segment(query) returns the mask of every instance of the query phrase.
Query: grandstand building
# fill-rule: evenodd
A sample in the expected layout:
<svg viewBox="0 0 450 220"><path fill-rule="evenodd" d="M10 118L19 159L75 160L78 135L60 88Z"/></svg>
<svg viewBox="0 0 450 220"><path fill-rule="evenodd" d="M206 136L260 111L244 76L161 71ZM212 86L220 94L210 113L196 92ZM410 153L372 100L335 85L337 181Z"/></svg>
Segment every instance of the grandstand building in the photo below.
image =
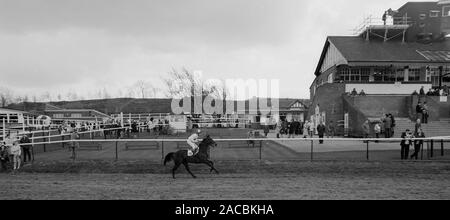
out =
<svg viewBox="0 0 450 220"><path fill-rule="evenodd" d="M444 91L450 84L450 40L448 36L450 32L450 1L441 1L437 2L409 2L396 11L389 10L385 13L392 22L387 22L388 19L366 19L363 25L357 29L357 36L331 36L326 39L320 59L315 72L316 77L310 88L311 106L309 110L309 119L315 123L335 121L339 123L341 133L352 136L362 136L361 126L364 121L368 119L373 122L380 119L384 114L390 113L400 120L404 120L406 125L416 118L415 108L419 101L419 97L412 94L420 93L421 88L425 93L433 89L440 91L440 96L434 96L420 97L421 102L427 101L430 108L431 121L438 121L450 118L450 105ZM398 134L403 128L397 126ZM357 92L356 96L351 94Z"/></svg>

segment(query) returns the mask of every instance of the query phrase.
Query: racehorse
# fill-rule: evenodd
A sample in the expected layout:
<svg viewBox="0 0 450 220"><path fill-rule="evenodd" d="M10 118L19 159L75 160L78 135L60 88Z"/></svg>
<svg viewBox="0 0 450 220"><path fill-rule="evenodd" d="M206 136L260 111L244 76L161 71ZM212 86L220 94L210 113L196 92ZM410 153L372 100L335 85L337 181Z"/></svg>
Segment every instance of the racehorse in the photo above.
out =
<svg viewBox="0 0 450 220"><path fill-rule="evenodd" d="M209 151L209 147L216 147L217 143L208 135L205 139L203 139L199 145L199 151L196 155L188 157L188 150L181 150L177 152L173 152L166 155L164 162L164 165L173 160L175 164L172 170L172 175L175 180L175 172L182 163L190 174L193 178L197 177L191 172L188 163L197 164L206 164L211 168L210 172L214 171L218 174L219 173L215 168L213 162L208 159L210 158Z"/></svg>

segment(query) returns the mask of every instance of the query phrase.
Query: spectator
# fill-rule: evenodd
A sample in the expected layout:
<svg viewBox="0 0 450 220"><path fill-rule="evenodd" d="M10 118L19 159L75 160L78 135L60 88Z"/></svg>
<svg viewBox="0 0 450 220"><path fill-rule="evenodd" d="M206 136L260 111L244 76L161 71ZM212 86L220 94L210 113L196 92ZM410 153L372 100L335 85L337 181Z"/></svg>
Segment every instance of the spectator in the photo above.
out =
<svg viewBox="0 0 450 220"><path fill-rule="evenodd" d="M7 164L10 160L9 161L9 156L5 145L4 142L0 142L0 161L2 170L7 170Z"/></svg>
<svg viewBox="0 0 450 220"><path fill-rule="evenodd" d="M282 129L281 133L286 134L284 135L288 135L288 123L285 118L283 121L282 119Z"/></svg>
<svg viewBox="0 0 450 220"><path fill-rule="evenodd" d="M267 137L269 132L270 132L269 125L264 125L264 131L265 137Z"/></svg>
<svg viewBox="0 0 450 220"><path fill-rule="evenodd" d="M277 139L278 138L282 137L282 133L281 131L282 127L281 122L280 120L276 125L276 127L275 131L277 135Z"/></svg>
<svg viewBox="0 0 450 220"><path fill-rule="evenodd" d="M72 154L70 158L72 159L76 159L76 149L79 148L79 142L77 141L80 137L77 131L75 130L76 131L72 131L71 135L71 139L72 141L70 143L70 149L72 152Z"/></svg>
<svg viewBox="0 0 450 220"><path fill-rule="evenodd" d="M254 131L249 131L247 137L249 138L247 139L251 139L255 138L255 136ZM247 143L248 146L253 145L251 146L255 147L255 143L254 140L248 140Z"/></svg>
<svg viewBox="0 0 450 220"><path fill-rule="evenodd" d="M401 146L401 160L407 160L409 155L409 150L411 143L412 145L412 140L413 136L408 128L406 131L402 133L401 138L403 139L400 144Z"/></svg>
<svg viewBox="0 0 450 220"><path fill-rule="evenodd" d="M421 120L419 119L418 118L415 124L415 127L414 134L418 133L419 129L421 130L422 128Z"/></svg>
<svg viewBox="0 0 450 220"><path fill-rule="evenodd" d="M449 90L448 86L446 85L444 85L443 88L443 96L448 96L450 91Z"/></svg>
<svg viewBox="0 0 450 220"><path fill-rule="evenodd" d="M427 102L424 102L423 107L422 105L423 112L422 117L422 121L424 124L428 124L429 111L428 108Z"/></svg>
<svg viewBox="0 0 450 220"><path fill-rule="evenodd" d="M360 94L358 95L362 96L366 96L366 92L365 94L364 90L361 90Z"/></svg>
<svg viewBox="0 0 450 220"><path fill-rule="evenodd" d="M411 156L411 159L415 158L416 160L418 159L418 155L420 151L422 146L423 146L424 140L422 139L420 140L415 140L414 143L414 152ZM415 134L415 138L425 138L425 135L422 129L420 127Z"/></svg>
<svg viewBox="0 0 450 220"><path fill-rule="evenodd" d="M422 118L423 111L423 107L421 102L418 102L417 106L416 104L416 110L417 118Z"/></svg>
<svg viewBox="0 0 450 220"><path fill-rule="evenodd" d="M420 94L416 91L418 90L414 90L414 92L412 94L413 96L418 95Z"/></svg>
<svg viewBox="0 0 450 220"><path fill-rule="evenodd" d="M153 118L149 118L151 119L147 122L147 132L150 133L151 133L151 131L153 128ZM187 122L188 130L189 131L190 129L190 124L191 122L189 118L188 120L188 124Z"/></svg>
<svg viewBox="0 0 450 220"><path fill-rule="evenodd" d="M374 130L376 138L379 139L381 132L381 128L380 123L376 123L374 127Z"/></svg>
<svg viewBox="0 0 450 220"><path fill-rule="evenodd" d="M304 138L308 138L307 137L309 133L309 122L307 119L304 123L303 128L303 132Z"/></svg>
<svg viewBox="0 0 450 220"><path fill-rule="evenodd" d="M385 138L389 138L392 136L390 136L392 132L391 133L392 125L392 118L387 114L386 114L384 119L383 120L384 126Z"/></svg>
<svg viewBox="0 0 450 220"><path fill-rule="evenodd" d="M396 125L396 121L394 116L390 113L389 112L389 116L391 120L391 130L390 137L394 137L395 129Z"/></svg>
<svg viewBox="0 0 450 220"><path fill-rule="evenodd" d="M324 141L323 140L325 132L326 132L326 128L323 122L322 122L317 126L317 130L319 138L320 138L319 143L322 144L323 144Z"/></svg>
<svg viewBox="0 0 450 220"><path fill-rule="evenodd" d="M370 127L369 120L367 120L363 123L362 127L363 131L363 138L368 138L370 133Z"/></svg>
<svg viewBox="0 0 450 220"><path fill-rule="evenodd" d="M300 121L296 121L295 124L295 135L301 135L302 131L302 123Z"/></svg>
<svg viewBox="0 0 450 220"><path fill-rule="evenodd" d="M23 162L26 163L27 161L31 161L31 144L30 146L31 141L28 136L27 134L21 137L20 142L22 148L23 158Z"/></svg>
<svg viewBox="0 0 450 220"><path fill-rule="evenodd" d="M15 138L11 136L11 134L9 131L6 135L6 137L4 139L4 144L6 148L7 154L9 158L9 161L13 161L13 157L11 153L11 149L15 141Z"/></svg>
<svg viewBox="0 0 450 220"><path fill-rule="evenodd" d="M356 90L356 88L354 88L350 94L352 96L357 96L358 94Z"/></svg>
<svg viewBox="0 0 450 220"><path fill-rule="evenodd" d="M424 86L422 86L420 90L420 93L419 93L421 96L425 95Z"/></svg>
<svg viewBox="0 0 450 220"><path fill-rule="evenodd" d="M19 141L14 141L13 146L11 148L11 154L13 158L13 170L17 170L20 169L21 161L21 155L22 153L21 148L19 144Z"/></svg>
<svg viewBox="0 0 450 220"><path fill-rule="evenodd" d="M293 118L290 123L288 125L289 134L288 138L294 138L295 136L295 122Z"/></svg>
<svg viewBox="0 0 450 220"><path fill-rule="evenodd" d="M310 138L313 138L315 133L315 129L313 121L310 121L309 124L308 129L309 127L309 134Z"/></svg>
<svg viewBox="0 0 450 220"><path fill-rule="evenodd" d="M327 138L334 138L335 134L335 126L333 121L331 121L328 123L327 130Z"/></svg>
<svg viewBox="0 0 450 220"><path fill-rule="evenodd" d="M428 96L433 96L434 92L432 88L430 88L428 92L425 94Z"/></svg>

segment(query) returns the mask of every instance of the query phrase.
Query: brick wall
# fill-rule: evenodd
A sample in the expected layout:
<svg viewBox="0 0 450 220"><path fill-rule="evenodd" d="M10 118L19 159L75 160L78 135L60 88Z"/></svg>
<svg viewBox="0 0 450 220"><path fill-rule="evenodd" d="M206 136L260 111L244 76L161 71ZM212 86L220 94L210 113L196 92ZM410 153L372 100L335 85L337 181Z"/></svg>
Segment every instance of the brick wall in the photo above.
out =
<svg viewBox="0 0 450 220"><path fill-rule="evenodd" d="M380 117L385 114L390 113L395 117L407 118L410 116L411 96L364 96L362 97L351 97L351 100L354 106L357 108L368 117Z"/></svg>
<svg viewBox="0 0 450 220"><path fill-rule="evenodd" d="M312 100L312 103L309 109L308 113L307 120L309 120L311 115L314 115L316 106L319 105L320 107L320 112L326 112L326 123L330 122L331 120L336 123L337 121L344 120L343 104L342 95L345 91L345 84L335 83L331 84L325 84L321 86L316 90L316 94Z"/></svg>

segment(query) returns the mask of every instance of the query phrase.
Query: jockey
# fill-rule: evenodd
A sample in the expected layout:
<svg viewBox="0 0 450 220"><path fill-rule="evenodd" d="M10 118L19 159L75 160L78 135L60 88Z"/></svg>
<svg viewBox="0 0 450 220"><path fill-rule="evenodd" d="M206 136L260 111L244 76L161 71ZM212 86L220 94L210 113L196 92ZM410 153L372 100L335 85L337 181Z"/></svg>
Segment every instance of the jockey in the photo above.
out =
<svg viewBox="0 0 450 220"><path fill-rule="evenodd" d="M199 141L199 139L198 139L201 132L201 130L197 130L197 132L191 135L187 140L188 145L193 149L191 149L188 150L188 156L193 156L199 152L197 152L198 148L197 144Z"/></svg>

